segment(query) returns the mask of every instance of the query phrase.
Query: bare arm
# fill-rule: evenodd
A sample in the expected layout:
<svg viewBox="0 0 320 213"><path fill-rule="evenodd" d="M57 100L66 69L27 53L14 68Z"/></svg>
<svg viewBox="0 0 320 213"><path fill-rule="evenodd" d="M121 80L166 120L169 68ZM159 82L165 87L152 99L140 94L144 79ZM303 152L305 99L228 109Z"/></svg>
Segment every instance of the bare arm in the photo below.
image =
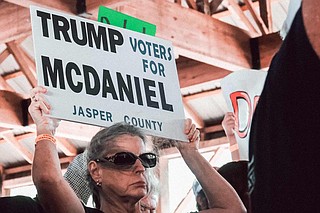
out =
<svg viewBox="0 0 320 213"><path fill-rule="evenodd" d="M50 141L45 139L38 142L35 148L35 151L32 168L32 173L33 181L37 189L38 197L42 206L46 212L64 213L73 212L84 212L84 209L81 203L73 191L63 177L61 172L59 158L55 144ZM50 106L43 98L42 94L47 90L41 87L36 87L31 92L32 102L29 107L29 111L37 127L37 135L44 134L53 135L56 127L55 122L44 114L49 114Z"/></svg>
<svg viewBox="0 0 320 213"><path fill-rule="evenodd" d="M209 163L198 151L199 135L199 130L196 130L195 125L191 124L191 120L188 119L186 123L186 133L191 143L186 143L182 142L178 143L177 146L184 160L190 169L195 175L197 179L200 183L207 197L210 209L201 212L214 213L218 213L229 212L238 213L247 212L241 200L234 189L232 187L225 179L218 174L218 173Z"/></svg>
<svg viewBox="0 0 320 213"><path fill-rule="evenodd" d="M303 0L302 3L302 11L304 23L306 29L307 35L309 39L311 44L316 52L319 58L320 58L320 38L319 40L320 33L319 28L320 30L320 18L319 13L320 15L320 9L318 5L315 3L318 3L318 0Z"/></svg>

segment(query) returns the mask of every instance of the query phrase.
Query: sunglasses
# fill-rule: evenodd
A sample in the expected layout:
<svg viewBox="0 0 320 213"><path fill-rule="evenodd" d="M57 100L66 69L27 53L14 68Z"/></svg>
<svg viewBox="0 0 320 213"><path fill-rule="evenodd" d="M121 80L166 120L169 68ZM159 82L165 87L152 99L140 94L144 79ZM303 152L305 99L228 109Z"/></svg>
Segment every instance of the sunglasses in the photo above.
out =
<svg viewBox="0 0 320 213"><path fill-rule="evenodd" d="M130 152L119 152L121 153L117 153L114 155L109 157L105 157L101 159L97 159L95 160L96 162L107 163L109 162L115 165L120 166L130 166L134 165L137 159L139 159L144 167L146 168L150 168L155 167L157 162L157 158L156 154L152 153L144 153L138 156Z"/></svg>

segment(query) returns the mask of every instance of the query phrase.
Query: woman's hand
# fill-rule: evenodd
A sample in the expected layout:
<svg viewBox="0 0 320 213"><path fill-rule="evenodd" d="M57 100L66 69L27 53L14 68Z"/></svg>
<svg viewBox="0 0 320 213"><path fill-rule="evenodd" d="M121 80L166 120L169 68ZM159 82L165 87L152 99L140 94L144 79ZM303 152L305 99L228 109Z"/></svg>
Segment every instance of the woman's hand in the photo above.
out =
<svg viewBox="0 0 320 213"><path fill-rule="evenodd" d="M234 132L237 127L236 119L233 112L227 112L224 117L223 121L222 122L222 126L225 132L226 136L230 136L234 135Z"/></svg>
<svg viewBox="0 0 320 213"><path fill-rule="evenodd" d="M28 109L30 114L36 125L38 134L48 133L53 134L54 134L55 130L58 126L59 123L58 120L49 118L47 115L51 114L50 113L51 106L50 105L45 99L43 95L47 92L47 89L41 86L37 86L30 91L31 103Z"/></svg>
<svg viewBox="0 0 320 213"><path fill-rule="evenodd" d="M198 150L199 146L200 136L200 131L197 129L195 124L191 122L193 121L192 120L188 118L185 122L185 127L184 132L189 140L189 143L180 141L175 142L175 146L179 149L180 152L191 150Z"/></svg>

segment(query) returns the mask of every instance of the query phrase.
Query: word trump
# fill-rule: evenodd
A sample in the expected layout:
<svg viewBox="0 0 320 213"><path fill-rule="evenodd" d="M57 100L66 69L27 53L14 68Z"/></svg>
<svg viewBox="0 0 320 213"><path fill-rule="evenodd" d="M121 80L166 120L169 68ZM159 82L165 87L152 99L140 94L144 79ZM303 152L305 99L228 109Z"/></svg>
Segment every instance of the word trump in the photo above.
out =
<svg viewBox="0 0 320 213"><path fill-rule="evenodd" d="M260 96L257 95L253 97L253 103L250 98L250 97L247 92L241 91L237 91L230 94L230 97L237 124L238 124L238 129L237 127L236 132L240 138L244 138L247 137L248 132L250 128L251 124L252 117ZM239 116L247 113L248 114L247 119L243 122L245 123L240 123L240 121ZM239 103L240 101L247 105L247 107L248 108L243 107L239 107ZM244 112L247 108L248 109L248 111Z"/></svg>
<svg viewBox="0 0 320 213"><path fill-rule="evenodd" d="M116 48L124 43L124 39L122 34L118 31L114 29L108 28L104 26L97 26L96 28L94 24L83 21L77 21L73 18L68 19L62 16L41 11L37 11L37 17L41 18L42 33L42 37L53 38L56 40L60 40L71 43L74 43L80 46L88 46L92 48L101 49L101 48L105 51L115 53L117 52ZM49 27L53 28L53 35L50 34Z"/></svg>
<svg viewBox="0 0 320 213"><path fill-rule="evenodd" d="M46 86L50 86L50 83L54 88L65 89L67 85L74 93L80 93L84 91L87 95L91 95L95 96L99 95L104 98L109 98L110 96L113 100L122 101L127 101L130 103L164 110L173 112L174 108L172 104L167 103L164 85L162 82L157 82L153 80L145 78L141 79L138 77L127 74L124 76L119 72L115 72L115 76L112 77L109 70L103 68L102 76L91 66L83 64L81 69L75 62L69 62L64 65L61 59L54 58L52 64L49 57L45 56L41 56L43 72L44 84Z"/></svg>

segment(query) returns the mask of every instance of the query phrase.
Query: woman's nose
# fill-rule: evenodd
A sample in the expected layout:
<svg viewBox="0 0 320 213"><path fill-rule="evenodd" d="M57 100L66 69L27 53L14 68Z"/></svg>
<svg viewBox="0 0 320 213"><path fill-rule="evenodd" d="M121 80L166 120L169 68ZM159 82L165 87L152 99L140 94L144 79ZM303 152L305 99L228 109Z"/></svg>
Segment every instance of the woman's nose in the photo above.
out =
<svg viewBox="0 0 320 213"><path fill-rule="evenodd" d="M138 172L136 173L140 172L140 173L145 171L145 168L142 163L140 159L137 159L134 165L135 172Z"/></svg>

